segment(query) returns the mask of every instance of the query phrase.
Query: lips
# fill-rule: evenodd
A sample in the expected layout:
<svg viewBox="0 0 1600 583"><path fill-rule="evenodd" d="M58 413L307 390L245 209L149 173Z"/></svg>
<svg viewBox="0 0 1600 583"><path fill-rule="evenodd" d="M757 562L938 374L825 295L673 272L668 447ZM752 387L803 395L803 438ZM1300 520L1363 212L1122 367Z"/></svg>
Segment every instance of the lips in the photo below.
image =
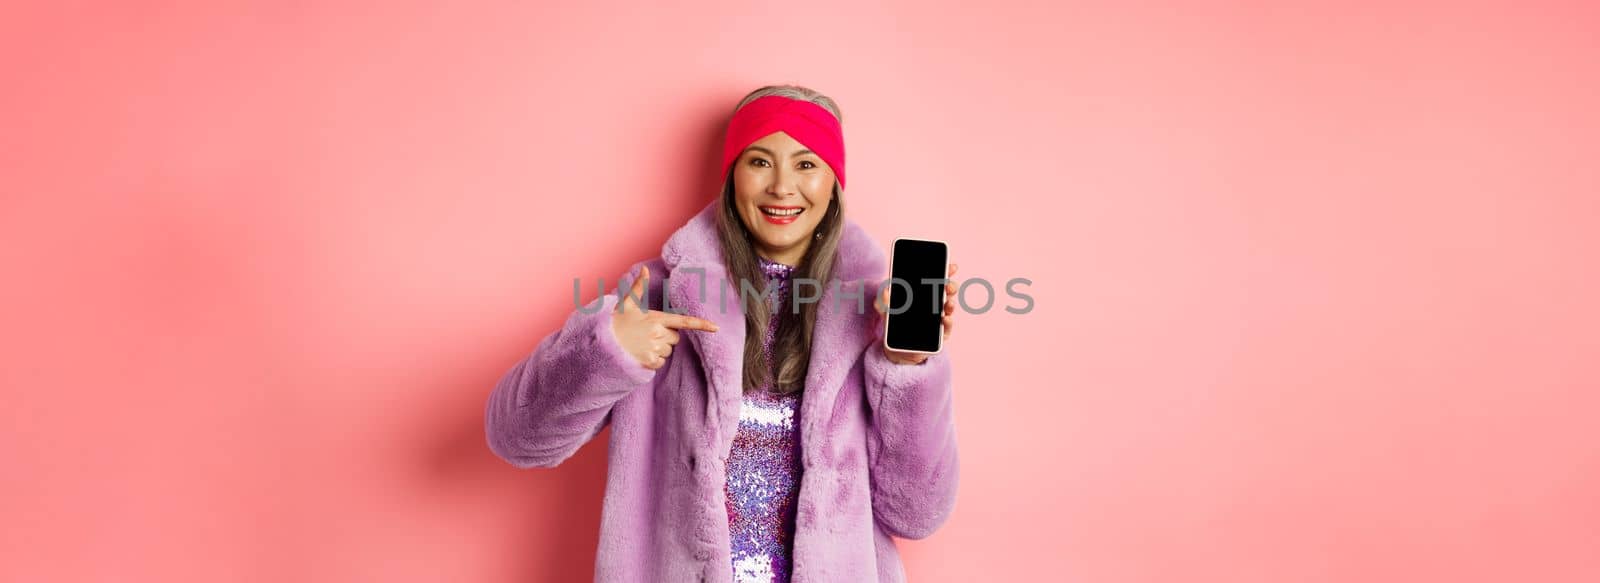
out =
<svg viewBox="0 0 1600 583"><path fill-rule="evenodd" d="M763 218L768 222L777 225L785 225L793 223L800 215L804 213L805 209L797 206L762 206L758 208L762 211Z"/></svg>

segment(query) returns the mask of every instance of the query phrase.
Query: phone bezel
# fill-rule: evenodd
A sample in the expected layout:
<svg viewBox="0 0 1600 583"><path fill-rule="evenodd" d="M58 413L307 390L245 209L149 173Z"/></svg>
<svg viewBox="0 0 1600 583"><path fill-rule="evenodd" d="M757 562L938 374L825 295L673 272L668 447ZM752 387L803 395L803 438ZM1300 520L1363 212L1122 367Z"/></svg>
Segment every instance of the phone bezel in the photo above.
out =
<svg viewBox="0 0 1600 583"><path fill-rule="evenodd" d="M911 350L893 347L888 344L889 333L888 328L891 315L888 313L889 305L885 305L881 343L884 349L899 352L917 354L935 355L943 351L944 329L943 323L941 321L939 333L936 338L938 347L933 351ZM949 286L950 244L944 240L913 237L897 237L891 245L889 266L890 272L888 282L892 282L894 274L893 268L895 251L902 240L939 243L945 248L945 264L941 272L945 274L946 281L944 285Z"/></svg>

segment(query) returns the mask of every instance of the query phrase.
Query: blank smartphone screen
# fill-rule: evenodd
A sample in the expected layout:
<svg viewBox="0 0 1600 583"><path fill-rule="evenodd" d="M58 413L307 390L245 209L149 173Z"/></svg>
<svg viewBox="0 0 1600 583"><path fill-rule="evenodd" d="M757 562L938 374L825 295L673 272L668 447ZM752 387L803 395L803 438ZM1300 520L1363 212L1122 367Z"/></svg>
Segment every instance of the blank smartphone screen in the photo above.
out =
<svg viewBox="0 0 1600 583"><path fill-rule="evenodd" d="M935 284L924 283L923 279L942 279L946 277L948 248L944 242L901 238L895 241L892 252L891 276L908 284L911 288L898 284L891 285L890 306L895 308L910 305L899 313L889 313L887 320L886 340L890 349L927 352L938 352L941 347L945 284L941 282Z"/></svg>

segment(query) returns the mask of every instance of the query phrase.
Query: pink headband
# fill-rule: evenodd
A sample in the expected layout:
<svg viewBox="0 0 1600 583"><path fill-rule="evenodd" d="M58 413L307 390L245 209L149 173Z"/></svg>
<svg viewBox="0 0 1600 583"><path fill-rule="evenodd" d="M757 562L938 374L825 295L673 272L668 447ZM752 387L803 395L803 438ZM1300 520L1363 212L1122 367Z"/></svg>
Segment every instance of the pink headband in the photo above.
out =
<svg viewBox="0 0 1600 583"><path fill-rule="evenodd" d="M845 187L845 155L842 130L838 120L827 110L817 104L776 95L769 95L751 101L735 112L728 126L723 148L723 176L727 176L731 166L751 143L777 131L783 131L819 156L834 172L841 188Z"/></svg>

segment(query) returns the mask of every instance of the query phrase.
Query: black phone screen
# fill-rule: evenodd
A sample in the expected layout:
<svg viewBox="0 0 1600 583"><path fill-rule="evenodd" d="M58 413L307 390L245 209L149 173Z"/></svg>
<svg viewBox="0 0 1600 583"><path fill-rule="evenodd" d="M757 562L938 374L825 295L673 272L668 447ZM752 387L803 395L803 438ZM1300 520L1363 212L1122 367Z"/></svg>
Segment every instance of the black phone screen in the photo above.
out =
<svg viewBox="0 0 1600 583"><path fill-rule="evenodd" d="M942 325L947 264L948 245L940 241L900 238L893 243L890 289L890 301L885 338L889 349L926 352L938 352L942 344ZM927 282L923 280L942 280L937 282Z"/></svg>

